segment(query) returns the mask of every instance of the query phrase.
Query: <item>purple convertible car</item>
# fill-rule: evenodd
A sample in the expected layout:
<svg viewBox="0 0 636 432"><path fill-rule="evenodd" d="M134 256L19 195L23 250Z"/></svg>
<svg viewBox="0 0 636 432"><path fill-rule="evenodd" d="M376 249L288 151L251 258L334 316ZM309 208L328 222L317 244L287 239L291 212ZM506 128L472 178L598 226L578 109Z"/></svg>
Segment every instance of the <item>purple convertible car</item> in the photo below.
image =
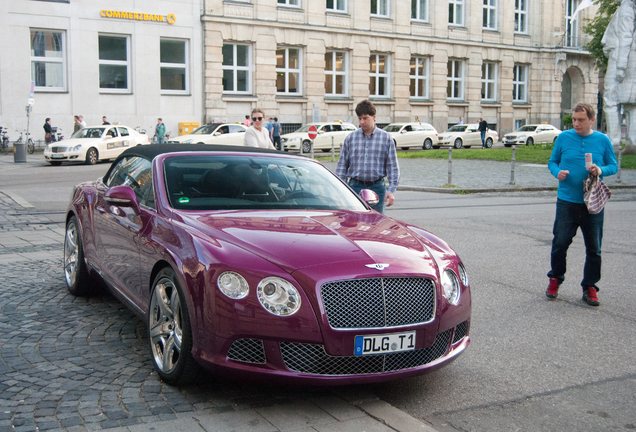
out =
<svg viewBox="0 0 636 432"><path fill-rule="evenodd" d="M470 344L471 293L465 269L455 252L442 240L423 229L377 213L366 204L378 196L364 189L359 196L320 163L303 157L252 148L180 144L141 146L126 150L114 162L104 177L75 187L66 218L64 266L66 284L73 295L90 295L96 285L92 279L99 276L119 299L146 322L151 361L162 380L175 385L192 381L202 366L211 370L326 384L382 381L429 372L452 361Z"/></svg>

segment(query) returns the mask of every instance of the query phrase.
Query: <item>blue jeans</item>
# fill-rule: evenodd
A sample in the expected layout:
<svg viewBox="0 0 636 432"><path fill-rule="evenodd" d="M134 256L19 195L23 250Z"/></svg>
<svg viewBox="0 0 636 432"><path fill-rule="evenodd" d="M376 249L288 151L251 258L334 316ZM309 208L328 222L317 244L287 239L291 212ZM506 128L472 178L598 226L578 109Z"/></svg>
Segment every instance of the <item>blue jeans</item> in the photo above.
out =
<svg viewBox="0 0 636 432"><path fill-rule="evenodd" d="M354 179L349 179L349 185L355 192L359 194L362 189L369 189L373 191L378 195L379 199L378 204L371 206L373 209L383 214L384 206L384 200L386 192L386 187L384 179L381 180L372 184L367 184L357 181Z"/></svg>
<svg viewBox="0 0 636 432"><path fill-rule="evenodd" d="M567 251L579 227L583 236L586 252L583 278L581 282L584 291L586 287L593 286L597 288L596 283L601 279L601 251L603 231L604 210L597 214L589 214L585 205L572 203L557 199L556 212L553 230L553 236L551 255L551 269L548 273L548 277L556 278L562 283L566 270L566 261Z"/></svg>
<svg viewBox="0 0 636 432"><path fill-rule="evenodd" d="M486 131L480 131L480 135L482 146L483 148L485 145L486 135Z"/></svg>

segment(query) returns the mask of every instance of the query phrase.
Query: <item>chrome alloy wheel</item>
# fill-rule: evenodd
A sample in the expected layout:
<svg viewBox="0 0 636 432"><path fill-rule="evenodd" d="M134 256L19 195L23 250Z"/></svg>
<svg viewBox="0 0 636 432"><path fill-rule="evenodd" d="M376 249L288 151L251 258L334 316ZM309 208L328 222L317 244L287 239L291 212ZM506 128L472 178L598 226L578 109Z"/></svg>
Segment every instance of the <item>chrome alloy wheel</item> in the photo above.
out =
<svg viewBox="0 0 636 432"><path fill-rule="evenodd" d="M80 258L81 260L81 253L79 245L79 237L77 224L73 218L67 225L64 244L64 270L66 283L68 287L72 287L76 285L78 277L79 266L81 265Z"/></svg>
<svg viewBox="0 0 636 432"><path fill-rule="evenodd" d="M183 331L182 330L182 312L181 301L178 290L173 281L167 277L163 277L157 281L153 290L148 321L149 332L152 354L156 367L165 374L170 374L177 366L181 357Z"/></svg>

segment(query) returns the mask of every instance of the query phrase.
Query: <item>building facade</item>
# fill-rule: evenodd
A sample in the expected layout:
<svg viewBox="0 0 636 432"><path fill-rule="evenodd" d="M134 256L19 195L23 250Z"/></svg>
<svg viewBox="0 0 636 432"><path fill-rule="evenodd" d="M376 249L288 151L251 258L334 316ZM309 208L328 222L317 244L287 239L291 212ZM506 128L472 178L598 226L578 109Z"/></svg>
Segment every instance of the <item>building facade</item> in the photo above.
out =
<svg viewBox="0 0 636 432"><path fill-rule="evenodd" d="M201 0L163 0L159 2L132 0L104 1L82 0L3 0L0 19L0 125L9 129L10 137L15 140L17 132L26 130L28 120L30 131L35 139L42 139L44 118L51 117L52 125L61 127L68 138L73 128L73 115L82 114L88 124L100 124L103 114L112 122L147 129L151 135L158 116L162 117L170 130L176 135L178 121L201 121L203 110Z"/></svg>
<svg viewBox="0 0 636 432"><path fill-rule="evenodd" d="M355 120L353 109L358 101L371 97L378 109L377 122L421 120L431 123L439 130L459 121L474 122L483 117L502 134L528 122L548 122L560 127L562 115L580 100L596 104L598 91L598 74L591 57L584 48L583 23L596 11L594 5L573 16L581 0L252 0L205 0L202 19L204 35L204 115L206 121L240 121L255 105L263 108L267 117L277 116L284 123L304 123L310 121Z"/></svg>

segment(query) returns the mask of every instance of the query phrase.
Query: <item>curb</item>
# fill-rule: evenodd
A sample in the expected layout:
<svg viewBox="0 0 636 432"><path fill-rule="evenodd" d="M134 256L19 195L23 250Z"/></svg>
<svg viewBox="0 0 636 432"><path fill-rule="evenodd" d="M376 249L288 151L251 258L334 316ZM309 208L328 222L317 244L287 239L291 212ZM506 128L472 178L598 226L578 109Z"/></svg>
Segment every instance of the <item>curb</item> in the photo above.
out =
<svg viewBox="0 0 636 432"><path fill-rule="evenodd" d="M556 191L558 187L554 186L525 187L521 186L517 187L513 186L505 187L480 188L448 187L426 187L403 185L405 186L398 186L399 191L429 192L436 193L461 194L491 193L495 192L499 193L518 192ZM636 189L636 185L612 184L609 189Z"/></svg>

